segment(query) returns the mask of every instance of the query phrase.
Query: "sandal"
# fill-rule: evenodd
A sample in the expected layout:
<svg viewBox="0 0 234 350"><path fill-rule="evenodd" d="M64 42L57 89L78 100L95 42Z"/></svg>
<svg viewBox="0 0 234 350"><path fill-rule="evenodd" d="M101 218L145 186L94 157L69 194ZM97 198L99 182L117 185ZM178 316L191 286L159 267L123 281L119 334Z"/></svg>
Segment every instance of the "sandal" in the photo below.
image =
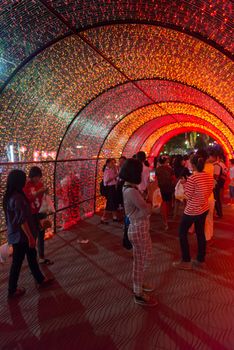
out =
<svg viewBox="0 0 234 350"><path fill-rule="evenodd" d="M55 263L49 259L42 259L40 258L39 260L39 264L48 265L52 265Z"/></svg>

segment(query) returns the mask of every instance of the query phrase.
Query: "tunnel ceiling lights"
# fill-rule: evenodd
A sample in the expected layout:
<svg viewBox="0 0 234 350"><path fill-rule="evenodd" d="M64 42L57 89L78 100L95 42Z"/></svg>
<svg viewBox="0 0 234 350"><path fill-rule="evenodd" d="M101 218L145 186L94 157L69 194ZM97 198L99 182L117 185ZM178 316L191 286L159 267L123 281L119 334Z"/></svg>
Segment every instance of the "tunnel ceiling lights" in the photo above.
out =
<svg viewBox="0 0 234 350"><path fill-rule="evenodd" d="M47 0L42 1L36 0L15 0L14 2L9 0L1 0L0 12L1 24L1 37L3 44L3 56L5 60L3 67L0 73L0 81L4 82L15 69L31 55L71 32L83 30L89 27L121 21L137 21L147 23L166 25L179 30L190 33L214 45L224 52L231 54L233 51L233 3L229 0L211 1L207 2L205 1L165 0L130 1L121 0L117 1L93 0L71 0L67 1Z"/></svg>
<svg viewBox="0 0 234 350"><path fill-rule="evenodd" d="M216 130L210 128L203 125L199 125L195 123L185 123L180 123L180 125L171 124L164 127L158 130L150 136L142 146L141 149L148 153L146 154L153 155L157 155L165 143L177 135L185 132L194 131L198 131L204 134L208 134L210 136L222 146L224 150L228 157L229 158L233 157L231 152L230 154L230 148L227 147L227 145L219 135L217 135Z"/></svg>
<svg viewBox="0 0 234 350"><path fill-rule="evenodd" d="M136 130L143 128L145 124L151 120L155 120L154 128L157 129L163 124L171 123L173 119L180 122L181 116L189 122L193 117L196 117L198 124L207 122L211 128L216 128L221 138L229 144L229 149L234 148L234 137L233 133L219 118L199 107L183 103L170 102L166 103L160 103L155 105L151 105L141 108L122 119L112 130L107 137L100 153L101 156L106 156L117 157L119 150L125 151L129 141L130 147L134 148L132 143L131 145L131 137L136 139L136 143L139 145L142 139L135 134ZM163 105L164 109L171 114L163 115L159 105ZM134 154L135 150L133 150ZM128 156L129 152L127 152Z"/></svg>
<svg viewBox="0 0 234 350"><path fill-rule="evenodd" d="M127 156L134 154L139 151L139 150L149 137L157 130L169 124L174 123L174 119L169 116L164 116L159 118L154 119L147 122L137 129L130 138L123 149L123 154ZM204 125L211 130L213 134L217 134L223 141L227 146L231 153L232 147L219 129L214 126L203 119L191 115L179 114L175 115L175 116L179 123L186 122L192 122L193 124L197 123L197 128L200 125ZM160 141L162 139L160 136Z"/></svg>
<svg viewBox="0 0 234 350"><path fill-rule="evenodd" d="M33 149L45 149L49 151L56 151L65 130L74 117L77 116L77 121L86 131L86 136L93 129L96 121L96 141L93 133L93 141L99 148L107 134L116 122L116 115L120 114L115 105L114 118L109 123L105 124L105 114L101 120L93 120L92 125L87 127L78 112L99 95L103 92L126 81L126 74L132 79L140 79L156 78L180 81L185 84L193 86L220 101L228 110L233 111L233 102L230 97L233 90L232 62L218 51L204 43L185 34L169 29L145 25L114 25L90 29L82 34L125 74L123 75L107 62L96 52L79 38L74 35L61 40L45 50L36 57L21 70L7 87L1 97L1 104L3 108L3 133L1 139L1 146L5 147L12 139L25 145L34 145L28 148L27 155L28 159L32 158ZM147 91L138 93L139 98L152 104L152 100ZM82 139L81 144L90 144L90 138L85 137L85 143ZM102 124L105 130L99 133L98 125ZM128 105L129 100L123 102ZM165 106L159 106L162 110Z"/></svg>

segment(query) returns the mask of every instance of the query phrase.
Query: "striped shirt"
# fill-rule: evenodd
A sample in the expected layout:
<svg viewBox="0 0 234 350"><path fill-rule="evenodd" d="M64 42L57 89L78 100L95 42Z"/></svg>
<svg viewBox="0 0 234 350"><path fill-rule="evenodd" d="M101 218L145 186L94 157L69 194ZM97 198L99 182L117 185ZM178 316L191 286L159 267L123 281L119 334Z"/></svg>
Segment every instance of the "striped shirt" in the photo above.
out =
<svg viewBox="0 0 234 350"><path fill-rule="evenodd" d="M209 174L203 171L204 172L197 172L190 176L187 181L185 185L185 194L187 201L184 213L188 215L199 215L203 213L209 209L208 200L213 190L213 177Z"/></svg>

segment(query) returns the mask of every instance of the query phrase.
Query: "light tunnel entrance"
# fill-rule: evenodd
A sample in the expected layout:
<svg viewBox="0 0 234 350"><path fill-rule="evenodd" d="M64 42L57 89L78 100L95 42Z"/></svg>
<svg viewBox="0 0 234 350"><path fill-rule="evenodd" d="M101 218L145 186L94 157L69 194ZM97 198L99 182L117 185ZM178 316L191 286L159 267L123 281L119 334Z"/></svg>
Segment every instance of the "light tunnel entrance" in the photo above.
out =
<svg viewBox="0 0 234 350"><path fill-rule="evenodd" d="M204 41L171 28L142 24L114 24L87 29L80 35L73 34L65 36L31 56L4 84L0 97L2 117L1 126L4 131L1 138L2 196L7 175L12 168L18 167L27 171L34 163L42 168L45 181L49 187L55 203L56 211L54 224L56 228L63 221L73 224L80 219L93 214L102 204L99 195L99 185L102 174L102 167L107 157L119 158L122 154L129 157L141 149L146 151L149 156L156 155L166 141L178 133L191 130L197 130L210 135L221 144L229 158L233 156L234 142L233 102L230 98L233 88L231 61L227 55ZM0 230L5 230L5 220L1 213Z"/></svg>

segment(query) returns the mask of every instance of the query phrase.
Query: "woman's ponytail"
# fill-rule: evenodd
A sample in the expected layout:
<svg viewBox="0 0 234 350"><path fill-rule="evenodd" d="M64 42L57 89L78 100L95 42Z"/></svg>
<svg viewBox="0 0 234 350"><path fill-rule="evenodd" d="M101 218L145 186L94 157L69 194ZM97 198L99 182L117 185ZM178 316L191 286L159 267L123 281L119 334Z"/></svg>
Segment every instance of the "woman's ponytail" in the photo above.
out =
<svg viewBox="0 0 234 350"><path fill-rule="evenodd" d="M192 157L191 162L194 166L195 165L196 168L198 172L202 172L204 168L205 164L205 162L204 158L202 158L197 155L196 155Z"/></svg>

